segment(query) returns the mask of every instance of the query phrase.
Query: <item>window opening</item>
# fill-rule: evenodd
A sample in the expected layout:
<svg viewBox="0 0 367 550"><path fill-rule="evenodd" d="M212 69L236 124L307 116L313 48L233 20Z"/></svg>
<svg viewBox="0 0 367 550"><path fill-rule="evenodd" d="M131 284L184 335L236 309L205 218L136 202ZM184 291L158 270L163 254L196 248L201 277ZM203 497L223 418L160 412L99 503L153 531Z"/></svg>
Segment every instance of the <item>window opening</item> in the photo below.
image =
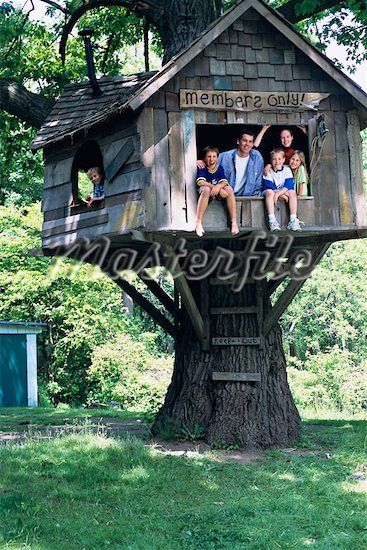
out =
<svg viewBox="0 0 367 550"><path fill-rule="evenodd" d="M231 150L237 147L237 136L243 127L255 132L256 137L260 131L263 125L244 124L224 124L220 125L210 124L198 124L196 127L197 149L197 158L202 158L204 148L209 145L217 147L220 152ZM265 133L260 144L257 148L264 158L265 165L270 162L270 154L271 150L282 146L280 135L283 129L290 130L293 134L292 149L299 150L303 152L305 156L306 166L308 175L310 175L310 158L308 133L308 127L305 127L306 132L300 127L296 125L271 125Z"/></svg>
<svg viewBox="0 0 367 550"><path fill-rule="evenodd" d="M72 169L72 188L73 202L72 206L77 207L82 210L87 209L87 204L85 198L88 195L93 195L93 184L87 174L89 169L95 167L99 167L102 175L102 183L104 180L104 170L102 153L97 142L92 140L88 140L81 145L75 156ZM103 205L103 201L102 201L93 205L87 210L99 208Z"/></svg>

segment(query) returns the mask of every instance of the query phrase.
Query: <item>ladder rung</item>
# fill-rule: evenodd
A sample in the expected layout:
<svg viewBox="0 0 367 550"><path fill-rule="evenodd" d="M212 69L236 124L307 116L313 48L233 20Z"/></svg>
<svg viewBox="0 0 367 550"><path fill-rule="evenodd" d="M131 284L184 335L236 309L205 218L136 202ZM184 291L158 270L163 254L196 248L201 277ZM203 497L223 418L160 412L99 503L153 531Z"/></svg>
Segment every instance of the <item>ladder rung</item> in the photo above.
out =
<svg viewBox="0 0 367 550"><path fill-rule="evenodd" d="M227 314L253 314L258 312L258 308L254 306L250 306L252 307L213 307L210 309L210 313L214 315Z"/></svg>

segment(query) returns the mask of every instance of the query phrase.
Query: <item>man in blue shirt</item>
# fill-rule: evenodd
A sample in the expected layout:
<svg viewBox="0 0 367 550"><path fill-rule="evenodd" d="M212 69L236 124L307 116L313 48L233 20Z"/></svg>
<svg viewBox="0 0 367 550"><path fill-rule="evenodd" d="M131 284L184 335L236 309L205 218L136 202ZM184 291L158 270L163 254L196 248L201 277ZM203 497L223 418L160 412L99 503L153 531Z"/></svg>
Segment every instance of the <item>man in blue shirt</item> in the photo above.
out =
<svg viewBox="0 0 367 550"><path fill-rule="evenodd" d="M253 149L255 136L255 132L247 128L243 128L237 138L237 149L224 152L219 155L219 164L223 166L226 175L231 186L234 190L235 196L255 196L261 194L262 181L264 166L264 161L259 151Z"/></svg>

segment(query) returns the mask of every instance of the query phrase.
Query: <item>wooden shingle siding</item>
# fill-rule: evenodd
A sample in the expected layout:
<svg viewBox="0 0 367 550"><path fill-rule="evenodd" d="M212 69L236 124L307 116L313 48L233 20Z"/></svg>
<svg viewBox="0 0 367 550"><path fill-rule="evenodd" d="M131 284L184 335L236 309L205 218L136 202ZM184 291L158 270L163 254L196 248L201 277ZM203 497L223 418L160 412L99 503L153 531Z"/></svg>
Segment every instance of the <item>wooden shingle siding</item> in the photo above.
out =
<svg viewBox="0 0 367 550"><path fill-rule="evenodd" d="M165 99L163 91L159 91L153 95L147 102L146 106L149 107L153 107L157 109L165 109Z"/></svg>
<svg viewBox="0 0 367 550"><path fill-rule="evenodd" d="M219 76L215 76L213 79L214 85L214 89L217 90L225 90L232 89L233 85L233 80L231 76L227 76L223 77Z"/></svg>
<svg viewBox="0 0 367 550"><path fill-rule="evenodd" d="M283 51L284 59L284 63L287 64L295 64L296 62L296 57L294 48L292 46L292 49Z"/></svg>
<svg viewBox="0 0 367 550"><path fill-rule="evenodd" d="M252 37L250 34L240 33L239 32L238 41L238 45L241 46L251 46L252 44Z"/></svg>
<svg viewBox="0 0 367 550"><path fill-rule="evenodd" d="M216 56L218 60L231 60L232 58L231 46L227 44L218 44L216 48L216 52L217 52ZM236 47L232 45L232 48ZM206 61L208 62L207 58Z"/></svg>

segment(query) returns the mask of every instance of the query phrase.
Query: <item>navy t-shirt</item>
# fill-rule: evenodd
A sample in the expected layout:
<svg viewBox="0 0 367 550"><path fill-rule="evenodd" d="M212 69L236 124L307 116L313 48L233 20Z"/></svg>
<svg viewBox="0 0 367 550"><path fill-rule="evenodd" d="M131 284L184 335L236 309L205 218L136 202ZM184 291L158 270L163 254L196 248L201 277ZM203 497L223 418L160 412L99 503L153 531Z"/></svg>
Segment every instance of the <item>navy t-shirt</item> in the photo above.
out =
<svg viewBox="0 0 367 550"><path fill-rule="evenodd" d="M215 171L210 170L206 167L197 170L197 176L196 183L201 179L205 179L209 183L214 185L224 181L228 183L228 181L225 175L223 167L221 165L217 165Z"/></svg>

